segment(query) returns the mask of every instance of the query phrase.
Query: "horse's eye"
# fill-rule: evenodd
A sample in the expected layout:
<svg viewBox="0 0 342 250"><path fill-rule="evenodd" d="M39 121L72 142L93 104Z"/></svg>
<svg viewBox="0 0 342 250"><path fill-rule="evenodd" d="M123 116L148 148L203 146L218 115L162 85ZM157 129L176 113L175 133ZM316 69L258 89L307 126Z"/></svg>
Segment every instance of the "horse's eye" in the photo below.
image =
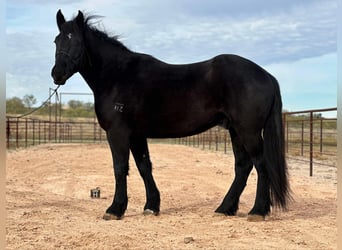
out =
<svg viewBox="0 0 342 250"><path fill-rule="evenodd" d="M70 39L72 38L72 33L68 33L67 37Z"/></svg>

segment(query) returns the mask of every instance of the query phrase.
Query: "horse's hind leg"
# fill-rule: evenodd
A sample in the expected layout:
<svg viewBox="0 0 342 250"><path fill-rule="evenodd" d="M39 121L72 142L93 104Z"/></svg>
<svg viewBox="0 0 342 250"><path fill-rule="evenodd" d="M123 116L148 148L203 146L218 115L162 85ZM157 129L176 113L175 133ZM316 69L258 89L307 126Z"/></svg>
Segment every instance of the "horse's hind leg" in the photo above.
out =
<svg viewBox="0 0 342 250"><path fill-rule="evenodd" d="M265 216L269 214L270 210L271 203L270 196L270 182L266 167L263 152L263 140L261 136L261 133L257 133L253 135L249 135L245 133L244 138L245 146L252 158L253 163L257 171L258 178L257 179L257 188L255 202L253 207L248 215L248 220L257 220L264 219Z"/></svg>
<svg viewBox="0 0 342 250"><path fill-rule="evenodd" d="M146 203L144 207L144 214L151 214L158 215L160 210L160 195L154 180L152 173L152 165L149 154L147 142L146 138L136 137L132 137L131 141L131 145L130 147L133 155L140 174L144 182L145 187L146 191Z"/></svg>
<svg viewBox="0 0 342 250"><path fill-rule="evenodd" d="M249 155L245 149L240 139L237 135L234 129L230 128L230 132L233 150L235 158L235 178L229 190L220 206L216 210L215 212L222 213L228 215L235 215L238 209L238 205L240 196L244 189L249 175L253 167L252 161Z"/></svg>

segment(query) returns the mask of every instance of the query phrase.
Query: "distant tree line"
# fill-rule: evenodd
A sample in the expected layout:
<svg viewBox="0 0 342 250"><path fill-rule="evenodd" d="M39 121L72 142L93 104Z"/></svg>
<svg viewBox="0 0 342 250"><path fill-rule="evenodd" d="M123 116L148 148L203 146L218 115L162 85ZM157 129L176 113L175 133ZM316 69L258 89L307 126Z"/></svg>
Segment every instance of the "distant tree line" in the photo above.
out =
<svg viewBox="0 0 342 250"><path fill-rule="evenodd" d="M66 104L62 104L61 110L59 104L56 105L55 103L47 104L32 114L35 115L50 115L50 111L54 115L57 109L58 115L60 111L61 111L63 117L82 117L91 118L95 116L94 109L94 104L90 102L85 102L77 100L71 100ZM29 112L38 107L36 98L32 95L26 95L22 98L14 97L6 99L6 114L11 115L21 115Z"/></svg>

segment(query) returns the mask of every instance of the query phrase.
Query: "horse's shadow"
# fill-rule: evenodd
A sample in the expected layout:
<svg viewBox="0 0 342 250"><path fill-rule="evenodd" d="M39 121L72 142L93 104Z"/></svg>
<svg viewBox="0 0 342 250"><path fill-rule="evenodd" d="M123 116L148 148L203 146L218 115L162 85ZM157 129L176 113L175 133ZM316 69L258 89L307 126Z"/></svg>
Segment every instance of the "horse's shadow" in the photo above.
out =
<svg viewBox="0 0 342 250"><path fill-rule="evenodd" d="M329 214L336 217L337 211L337 204L336 199L331 198L327 199L311 198L297 198L296 200L292 201L287 212L286 211L280 214L279 219L284 220L305 219L309 219L323 217Z"/></svg>
<svg viewBox="0 0 342 250"><path fill-rule="evenodd" d="M299 219L307 220L308 219L318 218L326 216L329 214L336 217L337 209L336 199L331 198L329 199L307 198L298 198L291 202L287 211L273 210L270 215L267 217L266 221L283 221ZM199 217L206 216L214 216L219 214L215 213L214 212L217 204L219 204L219 199L215 198L208 200L190 203L180 206L170 206L162 208L161 207L160 216L183 216L189 213L196 213ZM241 208L237 212L236 216L222 216L222 219L237 218L247 218L248 213L248 209L246 204L242 204ZM142 216L142 211L138 211L132 212L126 211L128 212L124 217L135 217Z"/></svg>

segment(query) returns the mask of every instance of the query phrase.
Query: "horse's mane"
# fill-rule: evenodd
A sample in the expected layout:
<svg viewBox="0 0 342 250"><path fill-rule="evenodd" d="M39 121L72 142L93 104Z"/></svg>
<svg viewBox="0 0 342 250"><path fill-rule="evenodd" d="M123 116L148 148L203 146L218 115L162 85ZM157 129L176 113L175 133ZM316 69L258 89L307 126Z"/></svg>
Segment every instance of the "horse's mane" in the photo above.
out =
<svg viewBox="0 0 342 250"><path fill-rule="evenodd" d="M106 33L106 32L99 29L97 24L99 23L98 19L103 18L102 16L94 15L86 15L84 19L85 30L86 29L90 31L98 38L102 40L112 44L115 46L127 51L129 50L123 43L118 40L120 36L116 35L110 35Z"/></svg>

